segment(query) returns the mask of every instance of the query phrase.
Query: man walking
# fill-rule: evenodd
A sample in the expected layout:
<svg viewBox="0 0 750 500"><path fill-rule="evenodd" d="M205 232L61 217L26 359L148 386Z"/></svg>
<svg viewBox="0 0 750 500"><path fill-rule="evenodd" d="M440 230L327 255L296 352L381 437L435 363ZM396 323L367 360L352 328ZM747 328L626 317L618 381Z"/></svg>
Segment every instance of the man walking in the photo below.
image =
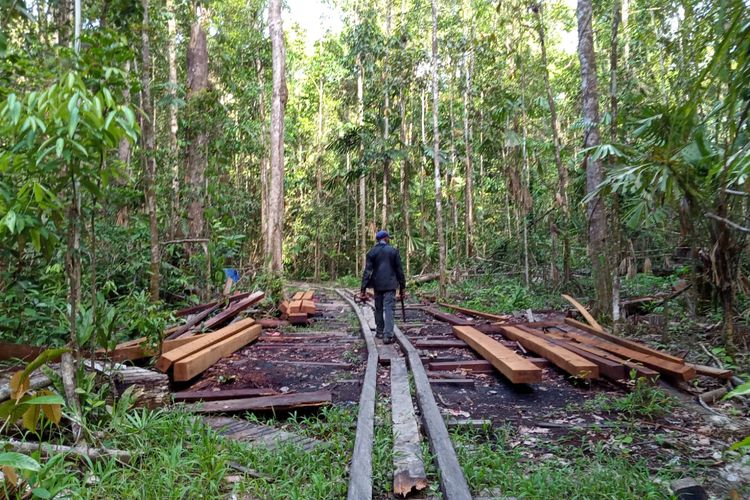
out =
<svg viewBox="0 0 750 500"><path fill-rule="evenodd" d="M403 297L405 286L405 279L399 251L389 244L390 238L389 233L384 230L379 230L376 235L377 244L368 253L366 259L366 265L361 285L361 298L366 300L366 288L373 287L375 294L375 318L377 330L376 337L382 337L385 344L390 344L394 342L394 311L397 286L399 288Z"/></svg>

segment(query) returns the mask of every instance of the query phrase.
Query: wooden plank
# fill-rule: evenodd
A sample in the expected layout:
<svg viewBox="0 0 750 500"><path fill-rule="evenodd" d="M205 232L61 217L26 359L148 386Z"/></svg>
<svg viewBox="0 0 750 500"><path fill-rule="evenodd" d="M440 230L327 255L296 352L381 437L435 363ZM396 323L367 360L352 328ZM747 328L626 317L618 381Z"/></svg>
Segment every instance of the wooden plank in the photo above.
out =
<svg viewBox="0 0 750 500"><path fill-rule="evenodd" d="M537 383L542 381L542 370L499 342L471 327L454 326L453 330L455 335L464 341L490 363L504 376L514 384L525 383Z"/></svg>
<svg viewBox="0 0 750 500"><path fill-rule="evenodd" d="M291 300L293 301L289 302L287 313L289 314L302 312L302 301L300 300Z"/></svg>
<svg viewBox="0 0 750 500"><path fill-rule="evenodd" d="M206 309L190 318L187 323L175 331L171 334L167 336L165 340L170 340L175 339L186 333L190 330L195 326L200 323L211 314L215 311L220 308L220 304L217 304L207 309Z"/></svg>
<svg viewBox="0 0 750 500"><path fill-rule="evenodd" d="M513 340L517 341L525 348L549 360L554 364L570 374L574 376L586 379L591 379L598 378L599 372L597 365L578 355L559 346L553 344L543 339L530 334L516 327L506 326L503 329L505 335Z"/></svg>
<svg viewBox="0 0 750 500"><path fill-rule="evenodd" d="M600 357L623 365L626 370L626 379L630 377L630 372L635 369L636 377L645 378L651 381L656 381L659 377L660 373L647 367L639 363L628 360L606 351L593 346L579 343L574 343L576 348ZM561 333L548 333L545 335L564 341L569 340Z"/></svg>
<svg viewBox="0 0 750 500"><path fill-rule="evenodd" d="M302 291L295 293L292 298L292 301L299 301L303 300L304 292L300 292Z"/></svg>
<svg viewBox="0 0 750 500"><path fill-rule="evenodd" d="M265 292L254 292L254 293L225 310L209 320L201 327L205 330L213 330L224 325L244 310L261 301L265 296Z"/></svg>
<svg viewBox="0 0 750 500"><path fill-rule="evenodd" d="M293 325L303 325L308 324L308 314L301 312L295 313L289 313L287 316L289 323Z"/></svg>
<svg viewBox="0 0 750 500"><path fill-rule="evenodd" d="M188 381L204 371L222 358L232 353L258 338L260 336L262 329L259 325L252 325L252 326L230 336L174 363L173 375L174 381ZM189 345L183 347L191 347L190 343Z"/></svg>
<svg viewBox="0 0 750 500"><path fill-rule="evenodd" d="M453 326L470 326L474 324L474 322L470 320L466 320L457 316L450 314L442 312L432 307L425 307L423 310L435 318L441 321L448 323Z"/></svg>
<svg viewBox="0 0 750 500"><path fill-rule="evenodd" d="M715 367L708 366L696 364L687 364L694 368L698 374L726 380L731 379L733 375L733 371L731 370L715 368Z"/></svg>
<svg viewBox="0 0 750 500"><path fill-rule="evenodd" d="M203 304L200 304L182 309L175 312L174 314L176 317L180 317L197 314L220 303L217 300L212 302ZM228 298L229 303L235 302L243 299L249 296L253 292L241 292L233 295Z"/></svg>
<svg viewBox="0 0 750 500"><path fill-rule="evenodd" d="M587 332L608 341L628 348L632 350L667 360L674 363L683 364L685 363L684 359L649 347L643 344L611 334L603 330L599 331L571 318L566 318L564 323Z"/></svg>
<svg viewBox="0 0 750 500"><path fill-rule="evenodd" d="M696 377L696 370L684 364L680 364L639 352L611 342L606 341L600 338L589 335L573 332L565 332L563 335L576 341L582 344L586 344L615 354L628 360L636 361L646 366L663 374L679 378L679 379L688 381Z"/></svg>
<svg viewBox="0 0 750 500"><path fill-rule="evenodd" d="M304 300L302 301L301 312L308 314L314 314L318 311L313 301L309 300Z"/></svg>
<svg viewBox="0 0 750 500"><path fill-rule="evenodd" d="M301 299L304 301L306 300L309 301L313 301L314 296L314 292L310 290L309 290L305 292L304 292Z"/></svg>
<svg viewBox="0 0 750 500"><path fill-rule="evenodd" d="M467 343L462 340L450 339L446 338L445 340L419 340L414 344L416 348L434 349L439 348L464 348L468 347Z"/></svg>
<svg viewBox="0 0 750 500"><path fill-rule="evenodd" d="M406 354L413 378L417 400L422 417L423 427L426 431L428 436L432 453L435 459L440 479L441 490L444 498L454 500L469 500L473 498L454 449L443 417L438 407L418 352L396 325L393 330L396 338L402 349ZM350 497L351 500L365 497Z"/></svg>
<svg viewBox="0 0 750 500"><path fill-rule="evenodd" d="M207 402L190 406L191 410L197 413L216 413L246 411L285 411L303 408L327 406L332 403L332 396L330 391L316 391L300 393L238 399L232 400ZM259 331L260 326L256 325Z"/></svg>
<svg viewBox="0 0 750 500"><path fill-rule="evenodd" d="M165 372L177 361L219 342L254 324L253 318L247 318L215 332L203 335L198 339L180 346L162 354L155 367L159 370Z"/></svg>
<svg viewBox="0 0 750 500"><path fill-rule="evenodd" d="M162 342L162 353L165 353L192 342L201 339L205 336L210 334L200 334L189 337L185 337L177 339L170 340L166 340Z"/></svg>
<svg viewBox="0 0 750 500"><path fill-rule="evenodd" d="M544 339L549 342L564 348L590 361L598 366L601 375L612 380L623 380L627 379L627 371L622 362L614 361L608 357L603 357L585 350L581 349L572 342L567 341L554 338L552 336L546 335L542 332L527 328L518 327L529 333Z"/></svg>
<svg viewBox="0 0 750 500"><path fill-rule="evenodd" d="M422 457L421 438L412 401L406 364L402 357L393 357L391 361L390 377L391 381L391 399L393 430L393 494L404 497L413 492L418 492L429 486Z"/></svg>
<svg viewBox="0 0 750 500"><path fill-rule="evenodd" d="M475 385L475 381L472 379L464 379L442 378L438 378L434 377L428 379L429 383L432 384L460 385L473 386Z"/></svg>
<svg viewBox="0 0 750 500"><path fill-rule="evenodd" d="M471 360L467 361L430 362L427 367L432 371L444 371L463 370L480 373L490 373L495 371L495 369L489 361L483 360Z"/></svg>
<svg viewBox="0 0 750 500"><path fill-rule="evenodd" d="M447 308L468 315L480 318L488 319L503 322L507 321L510 317L485 312L462 307L457 305L441 302L437 303L442 307Z"/></svg>
<svg viewBox="0 0 750 500"><path fill-rule="evenodd" d="M264 396L278 395L278 391L270 388L247 388L245 389L229 389L214 391L210 390L192 391L183 391L172 394L175 402L186 402L209 401L235 399Z"/></svg>
<svg viewBox="0 0 750 500"><path fill-rule="evenodd" d="M263 318L258 320L257 319L257 324L261 325L263 329L277 329L282 328L289 325L288 321L283 320L274 318Z"/></svg>
<svg viewBox="0 0 750 500"><path fill-rule="evenodd" d="M372 332L362 310L346 292L337 288L336 293L347 302L357 317L360 325L360 330L367 347L367 362L360 395L356 432L349 477L347 500L355 500L372 498L372 453L374 437L374 424L378 361L378 353Z"/></svg>
<svg viewBox="0 0 750 500"><path fill-rule="evenodd" d="M562 297L572 304L593 328L601 332L604 331L603 327L597 322L589 312L582 304L572 297L562 293Z"/></svg>

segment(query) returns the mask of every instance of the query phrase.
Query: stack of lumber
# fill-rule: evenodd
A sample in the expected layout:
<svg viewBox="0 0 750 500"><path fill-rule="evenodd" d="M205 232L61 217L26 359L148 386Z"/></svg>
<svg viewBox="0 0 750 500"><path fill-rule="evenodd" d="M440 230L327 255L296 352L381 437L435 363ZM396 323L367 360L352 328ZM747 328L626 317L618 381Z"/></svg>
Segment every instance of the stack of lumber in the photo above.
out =
<svg viewBox="0 0 750 500"><path fill-rule="evenodd" d="M585 379L595 379L602 377L614 380L627 380L633 371L640 377L655 380L660 377L679 382L691 380L699 373L720 378L731 376L731 372L723 371L686 363L684 359L650 347L638 342L613 335L596 322L586 324L567 317L563 322L537 327L521 324L516 325L496 323L490 332L484 333L472 326L458 325L453 327L454 335L463 341L510 381L514 383L531 383L541 381L541 371L526 358L494 339L491 335L500 334L507 339L517 342L522 348L543 358L574 377Z"/></svg>
<svg viewBox="0 0 750 500"><path fill-rule="evenodd" d="M282 319L288 320L292 324L308 324L309 316L316 315L317 309L314 300L314 293L312 290L296 292L290 300L281 302L279 308L282 314Z"/></svg>
<svg viewBox="0 0 750 500"><path fill-rule="evenodd" d="M166 373L171 370L173 380L178 382L191 380L214 364L220 359L231 354L260 337L262 328L251 318L247 318L213 332L186 338L185 343L162 353L155 366L161 372Z"/></svg>
<svg viewBox="0 0 750 500"><path fill-rule="evenodd" d="M195 306L175 312L176 316L189 316L184 324L171 327L164 332L164 339L159 345L152 345L147 338L143 337L128 341L119 344L111 351L100 349L95 352L96 358L107 358L115 362L133 361L156 356L181 346L200 336L199 331L213 331L231 322L243 311L262 300L266 295L262 292L244 292L232 296L224 303L214 302ZM217 313L212 317L212 313Z"/></svg>

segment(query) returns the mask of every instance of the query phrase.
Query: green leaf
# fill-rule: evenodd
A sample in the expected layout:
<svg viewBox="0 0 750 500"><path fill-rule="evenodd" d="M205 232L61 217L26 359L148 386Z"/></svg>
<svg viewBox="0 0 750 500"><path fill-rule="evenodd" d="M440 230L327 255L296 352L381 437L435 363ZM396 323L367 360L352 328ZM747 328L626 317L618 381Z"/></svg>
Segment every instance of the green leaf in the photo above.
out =
<svg viewBox="0 0 750 500"><path fill-rule="evenodd" d="M61 395L56 394L49 395L37 396L25 401L24 404L35 405L54 404L63 405L65 402Z"/></svg>
<svg viewBox="0 0 750 500"><path fill-rule="evenodd" d="M15 229L16 217L17 219L16 214L14 210L9 210L3 219L4 223L8 228L11 234L13 234Z"/></svg>
<svg viewBox="0 0 750 500"><path fill-rule="evenodd" d="M74 107L71 112L70 119L68 126L68 137L73 139L79 120L79 107Z"/></svg>
<svg viewBox="0 0 750 500"><path fill-rule="evenodd" d="M0 466L8 466L23 470L28 470L34 472L38 472L41 467L37 461L26 455L15 452L2 452L0 455Z"/></svg>
<svg viewBox="0 0 750 500"><path fill-rule="evenodd" d="M738 442L733 444L730 448L730 450L734 451L745 447L750 447L750 436L748 436Z"/></svg>
<svg viewBox="0 0 750 500"><path fill-rule="evenodd" d="M23 372L23 377L27 377L35 370L50 361L58 358L65 353L70 351L66 348L54 348L52 349L48 349L41 353L40 355L27 365Z"/></svg>
<svg viewBox="0 0 750 500"><path fill-rule="evenodd" d="M44 499L48 499L52 498L52 493L48 490L44 488L40 487L36 488L34 488L31 492L34 497Z"/></svg>
<svg viewBox="0 0 750 500"><path fill-rule="evenodd" d="M64 139L62 138L58 138L55 145L56 157L61 158L63 153L64 143Z"/></svg>
<svg viewBox="0 0 750 500"><path fill-rule="evenodd" d="M724 396L723 400L730 399L734 397L747 395L750 394L750 381L742 384L737 387L733 390L728 393Z"/></svg>

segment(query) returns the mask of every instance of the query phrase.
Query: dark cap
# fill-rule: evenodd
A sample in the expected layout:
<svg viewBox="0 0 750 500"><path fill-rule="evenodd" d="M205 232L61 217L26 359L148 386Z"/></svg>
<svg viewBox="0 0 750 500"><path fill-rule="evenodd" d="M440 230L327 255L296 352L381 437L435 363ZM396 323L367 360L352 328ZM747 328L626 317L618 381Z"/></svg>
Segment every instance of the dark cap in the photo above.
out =
<svg viewBox="0 0 750 500"><path fill-rule="evenodd" d="M379 241L385 238L389 238L390 236L387 230L381 230L376 233L376 240Z"/></svg>

